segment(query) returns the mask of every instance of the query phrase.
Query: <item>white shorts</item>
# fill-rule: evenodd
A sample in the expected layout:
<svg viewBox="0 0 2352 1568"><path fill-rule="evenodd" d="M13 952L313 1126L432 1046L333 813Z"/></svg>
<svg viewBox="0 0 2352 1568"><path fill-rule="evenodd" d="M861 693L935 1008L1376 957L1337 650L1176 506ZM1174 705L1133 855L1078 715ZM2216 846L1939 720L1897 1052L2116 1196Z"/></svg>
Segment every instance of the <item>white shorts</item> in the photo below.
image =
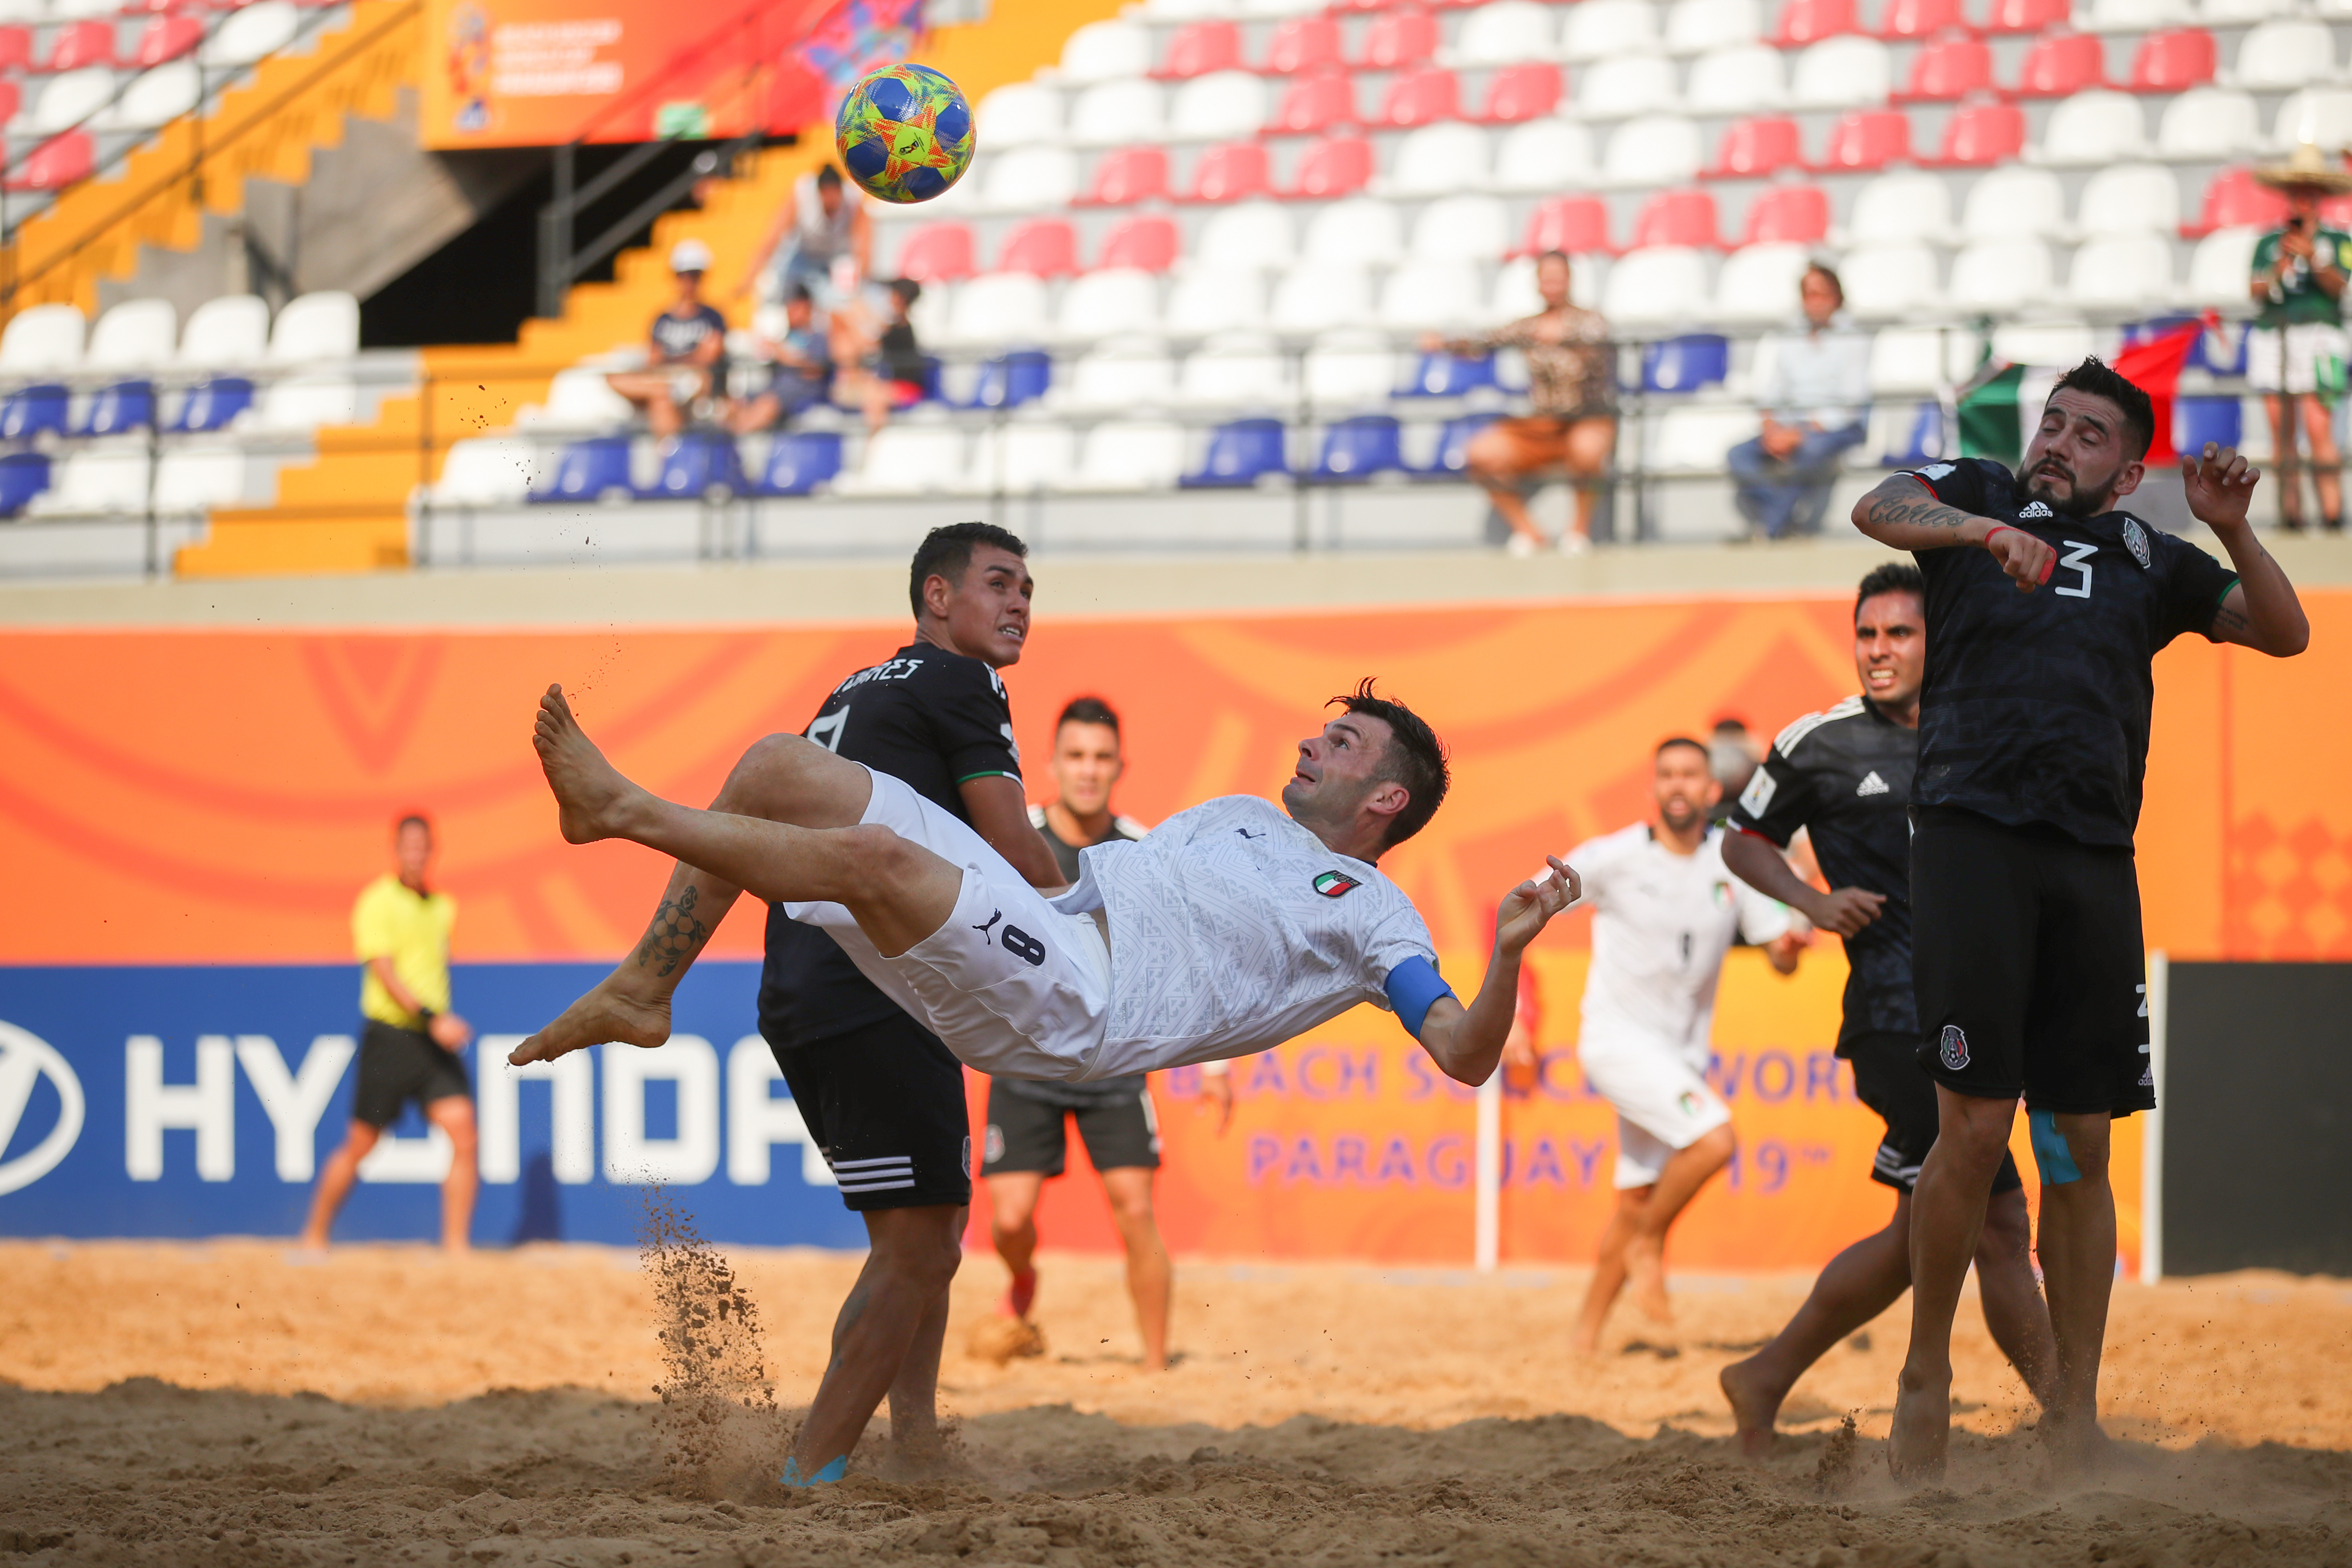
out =
<svg viewBox="0 0 2352 1568"><path fill-rule="evenodd" d="M2333 393L2343 386L2347 342L2344 328L2326 322L2305 322L2277 328L2256 328L2249 332L2246 375L2249 386L2257 392L2306 394L2323 392ZM2322 364L2329 361L2325 377Z"/></svg>
<svg viewBox="0 0 2352 1568"><path fill-rule="evenodd" d="M1580 1062L1591 1085L1618 1111L1620 1145L1614 1184L1620 1189L1650 1186L1659 1178L1670 1155L1731 1120L1731 1113L1683 1049L1671 1041L1630 1032L1597 1031L1588 1021L1579 1049Z"/></svg>
<svg viewBox="0 0 2352 1568"><path fill-rule="evenodd" d="M1042 1080L1083 1081L1095 1077L1109 1009L1110 975L1108 947L1093 918L1059 913L971 828L893 777L868 770L874 788L860 822L885 827L963 869L955 911L939 930L898 956L883 958L845 906L833 903L786 903L787 916L826 931L869 981L938 1036L960 1060L985 1073Z"/></svg>

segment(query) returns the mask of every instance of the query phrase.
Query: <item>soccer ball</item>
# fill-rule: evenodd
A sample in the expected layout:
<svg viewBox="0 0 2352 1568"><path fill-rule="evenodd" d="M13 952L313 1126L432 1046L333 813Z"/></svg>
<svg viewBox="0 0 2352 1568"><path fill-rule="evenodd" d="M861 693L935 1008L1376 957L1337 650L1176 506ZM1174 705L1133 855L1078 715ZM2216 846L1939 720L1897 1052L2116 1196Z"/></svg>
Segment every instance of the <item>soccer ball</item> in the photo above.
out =
<svg viewBox="0 0 2352 1568"><path fill-rule="evenodd" d="M900 64L874 70L859 80L844 99L836 118L836 142L845 169L862 189L881 201L904 204L937 197L956 183L970 166L974 145L971 107L955 83L944 74L922 65Z"/></svg>

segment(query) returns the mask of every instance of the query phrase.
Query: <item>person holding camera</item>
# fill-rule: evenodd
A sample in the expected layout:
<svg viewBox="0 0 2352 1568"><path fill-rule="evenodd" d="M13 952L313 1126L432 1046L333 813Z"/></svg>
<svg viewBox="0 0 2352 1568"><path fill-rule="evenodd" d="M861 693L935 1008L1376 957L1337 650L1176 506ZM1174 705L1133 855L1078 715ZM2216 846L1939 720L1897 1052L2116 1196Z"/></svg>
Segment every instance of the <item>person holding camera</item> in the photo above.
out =
<svg viewBox="0 0 2352 1568"><path fill-rule="evenodd" d="M2347 271L2352 271L2352 235L2325 225L2319 208L2323 198L2352 192L2352 170L2305 141L2285 163L2258 168L2254 178L2284 195L2289 212L2284 226L2260 238L2252 258L2250 291L2258 311L2249 341L2246 373L2251 387L2263 394L2280 478L2282 519L2289 529L2301 529L2304 518L2297 431L2297 405L2324 525L2331 532L2343 529L2340 458L2333 433L2333 407L2346 387L2346 341L2342 308Z"/></svg>

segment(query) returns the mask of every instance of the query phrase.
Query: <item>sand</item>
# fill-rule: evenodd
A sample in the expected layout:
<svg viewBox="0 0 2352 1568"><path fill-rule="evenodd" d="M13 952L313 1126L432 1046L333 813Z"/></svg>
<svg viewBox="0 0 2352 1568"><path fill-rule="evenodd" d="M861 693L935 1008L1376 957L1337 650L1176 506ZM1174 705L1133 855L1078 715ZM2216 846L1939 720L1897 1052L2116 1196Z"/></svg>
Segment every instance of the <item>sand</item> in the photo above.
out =
<svg viewBox="0 0 2352 1568"><path fill-rule="evenodd" d="M1799 1385L1779 1448L1761 1467L1741 1464L1713 1380L1719 1367L1773 1330L1803 1293L1802 1278L1682 1279L1672 1335L1622 1321L1597 1364L1564 1350L1581 1278L1573 1270L1496 1275L1192 1261L1180 1266L1175 1368L1144 1375L1113 1260L1048 1254L1038 1311L1047 1354L997 1368L961 1349L1003 1282L992 1258L971 1257L959 1281L943 1380L955 1453L944 1477L896 1477L878 1421L841 1487L795 1496L758 1479L682 1453L656 1385L678 1386L649 1279L629 1251L553 1246L449 1260L419 1248L353 1248L306 1263L272 1243L51 1245L0 1242L0 1553L27 1563L151 1563L1273 1564L1362 1563L1880 1565L1977 1563L2352 1564L2352 1286L2251 1273L2117 1291L2110 1345L2106 1425L2121 1441L2117 1467L2094 1482L2053 1483L2018 1387L1967 1309L1957 1354L1962 1426L1947 1489L1909 1495L1885 1479L1882 1437L1906 1322L1899 1306ZM823 1362L829 1322L858 1260L804 1250L728 1249L781 1409L740 1413L736 1446L781 1443Z"/></svg>

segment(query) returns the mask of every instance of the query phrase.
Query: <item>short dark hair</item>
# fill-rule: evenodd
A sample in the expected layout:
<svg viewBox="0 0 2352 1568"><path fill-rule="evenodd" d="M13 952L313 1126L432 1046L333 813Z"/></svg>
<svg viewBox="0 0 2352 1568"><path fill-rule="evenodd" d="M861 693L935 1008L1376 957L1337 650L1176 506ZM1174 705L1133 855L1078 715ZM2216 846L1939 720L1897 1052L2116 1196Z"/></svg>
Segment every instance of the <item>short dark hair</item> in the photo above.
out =
<svg viewBox="0 0 2352 1568"><path fill-rule="evenodd" d="M819 167L814 177L816 185L821 188L838 188L843 183L841 174L832 164L826 163Z"/></svg>
<svg viewBox="0 0 2352 1568"><path fill-rule="evenodd" d="M911 308L921 297L922 287L919 282L910 277L901 277L890 280L887 287L898 299L903 308Z"/></svg>
<svg viewBox="0 0 2352 1568"><path fill-rule="evenodd" d="M422 811L410 811L400 817L395 823L395 838L412 825L422 829L430 836L433 831L430 820Z"/></svg>
<svg viewBox="0 0 2352 1568"><path fill-rule="evenodd" d="M2071 390L2100 397L2116 404L2122 413L2130 446L2130 461L2144 460L2155 434L2155 417L2149 395L2095 355L2087 358L2060 377L2052 388L2052 396L2061 390Z"/></svg>
<svg viewBox="0 0 2352 1568"><path fill-rule="evenodd" d="M1061 711L1056 722L1056 734L1061 727L1074 723L1108 727L1117 735L1120 729L1120 722L1118 715L1106 701L1095 695L1082 695L1070 700Z"/></svg>
<svg viewBox="0 0 2352 1568"><path fill-rule="evenodd" d="M1389 727L1391 740L1380 763L1381 781L1401 783L1408 791L1408 804L1390 822L1381 848L1390 848L1415 835L1433 816L1450 788L1450 766L1445 747L1432 727L1401 701L1375 695L1375 678L1367 676L1349 693L1332 697L1325 706L1340 706L1347 713L1378 718Z"/></svg>
<svg viewBox="0 0 2352 1568"><path fill-rule="evenodd" d="M1730 714L1717 718L1712 726L1713 733L1719 735L1727 731L1733 731L1742 735L1748 734L1748 727L1741 717Z"/></svg>
<svg viewBox="0 0 2352 1568"><path fill-rule="evenodd" d="M1860 582L1853 612L1857 620L1863 604L1872 598L1889 593L1906 593L1919 598L1924 605L1925 592L1924 576L1916 566L1906 561L1887 561L1873 569Z"/></svg>
<svg viewBox="0 0 2352 1568"><path fill-rule="evenodd" d="M805 286L795 284L787 293L783 301L786 306L800 304L814 304L814 298L811 292Z"/></svg>
<svg viewBox="0 0 2352 1568"><path fill-rule="evenodd" d="M976 547L993 547L1025 560L1026 546L1018 537L1003 528L984 522L971 521L937 527L928 534L913 556L910 570L910 604L919 621L924 612L924 586L931 576L940 576L954 583L961 583Z"/></svg>
<svg viewBox="0 0 2352 1568"><path fill-rule="evenodd" d="M1842 305L1845 298L1841 277L1835 269L1826 262L1813 261L1805 267L1805 276L1818 275L1824 278L1833 289Z"/></svg>
<svg viewBox="0 0 2352 1568"><path fill-rule="evenodd" d="M1664 740L1654 749L1654 763L1668 750L1677 747L1690 747L1697 752L1712 765L1712 752L1706 744L1687 735L1675 735Z"/></svg>

